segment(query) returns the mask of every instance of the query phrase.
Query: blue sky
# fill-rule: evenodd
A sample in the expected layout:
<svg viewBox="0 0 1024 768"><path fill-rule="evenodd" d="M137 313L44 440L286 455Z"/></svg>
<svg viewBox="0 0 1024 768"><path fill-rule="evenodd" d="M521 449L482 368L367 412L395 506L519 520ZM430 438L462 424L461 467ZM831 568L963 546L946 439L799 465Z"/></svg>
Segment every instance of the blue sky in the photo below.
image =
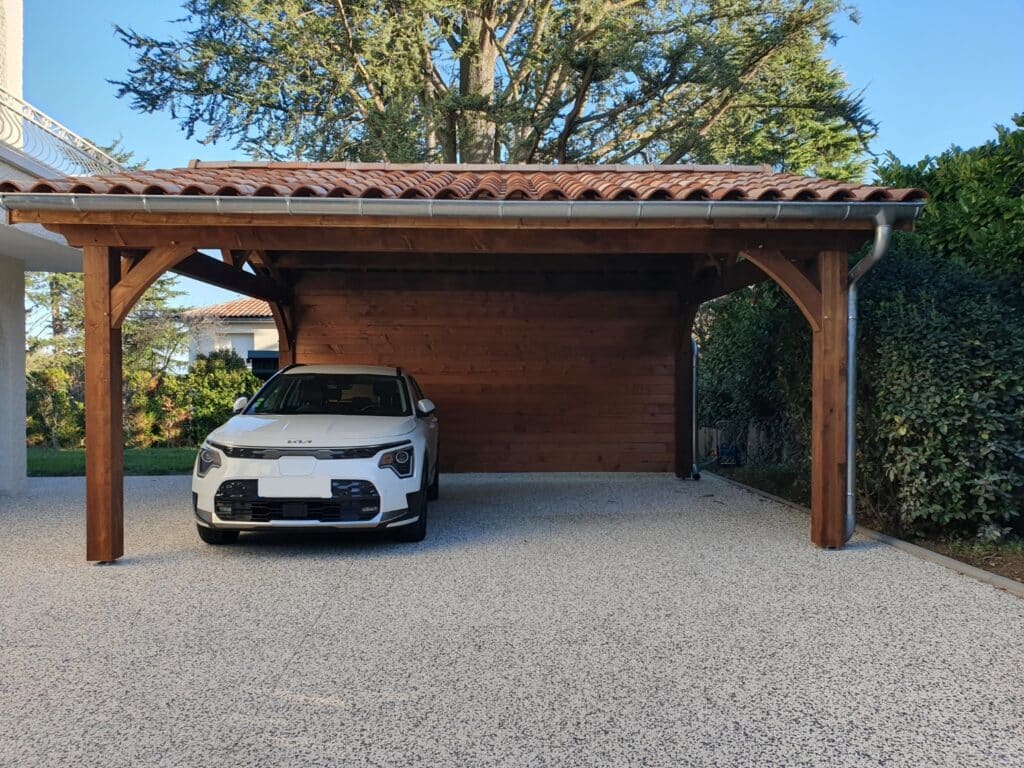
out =
<svg viewBox="0 0 1024 768"><path fill-rule="evenodd" d="M871 149L878 153L891 150L904 160L916 160L927 154L936 154L953 144L969 147L993 137L995 123L1007 123L1011 114L1024 111L1024 49L1019 40L1024 24L1024 3L1020 0L987 0L966 4L959 0L859 0L860 25L838 20L837 29L843 38L829 53L854 88L864 88L869 113L880 123L879 135ZM182 15L176 0L25 0L25 98L79 134L103 144L121 135L125 145L154 168L182 166L191 158L226 159L242 156L228 145L209 147L187 139L168 114L138 115L114 95L117 89L106 81L119 78L133 62L129 50L113 36L113 23L158 36L173 28L169 21ZM186 303L199 304L222 300L230 294L183 279Z"/></svg>

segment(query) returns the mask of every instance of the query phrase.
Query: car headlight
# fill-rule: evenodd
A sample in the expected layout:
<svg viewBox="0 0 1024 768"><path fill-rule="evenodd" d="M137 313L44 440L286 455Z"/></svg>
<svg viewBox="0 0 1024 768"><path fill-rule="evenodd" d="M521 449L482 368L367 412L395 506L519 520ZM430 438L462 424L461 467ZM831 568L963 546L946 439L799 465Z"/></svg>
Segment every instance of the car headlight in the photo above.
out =
<svg viewBox="0 0 1024 768"><path fill-rule="evenodd" d="M196 473L199 478L204 478L210 471L214 467L222 467L222 462L221 453L217 450L211 447L208 443L204 443L199 452L197 462Z"/></svg>
<svg viewBox="0 0 1024 768"><path fill-rule="evenodd" d="M390 468L399 478L408 478L412 476L414 471L414 450L411 445L388 451L381 455L378 465L381 468Z"/></svg>

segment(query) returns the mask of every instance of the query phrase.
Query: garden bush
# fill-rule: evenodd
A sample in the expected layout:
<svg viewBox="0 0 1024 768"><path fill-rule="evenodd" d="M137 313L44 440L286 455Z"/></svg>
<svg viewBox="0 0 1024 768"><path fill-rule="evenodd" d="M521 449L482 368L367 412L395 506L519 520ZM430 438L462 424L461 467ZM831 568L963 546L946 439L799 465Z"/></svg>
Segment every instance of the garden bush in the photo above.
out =
<svg viewBox="0 0 1024 768"><path fill-rule="evenodd" d="M865 277L861 286L858 389L858 507L882 528L902 534L938 531L974 534L978 527L995 523L1019 527L1024 523L1024 316L1013 303L1000 300L993 281L978 276L964 264L931 256L918 235L897 235L889 255ZM735 434L761 433L760 454L746 457L751 464L793 466L804 484L809 476L810 398L810 339L805 320L776 286L765 283L713 303L704 308L701 389L701 424L708 426L730 423ZM797 487L792 495L805 495L806 487Z"/></svg>
<svg viewBox="0 0 1024 768"><path fill-rule="evenodd" d="M973 271L990 277L999 288L1019 299L1024 281L1024 115L1014 115L1011 126L996 126L996 139L966 150L955 146L936 157L927 156L915 164L905 164L891 154L876 169L881 183L899 187L917 187L926 189L931 198L915 228L930 253L966 265Z"/></svg>
<svg viewBox="0 0 1024 768"><path fill-rule="evenodd" d="M994 523L1020 525L1024 517L1024 312L996 297L994 285L958 264L929 256L915 235L898 236L888 257L865 278L861 296L861 331L859 347L859 488L863 502L885 526L903 533L930 529L973 533L982 525Z"/></svg>
<svg viewBox="0 0 1024 768"><path fill-rule="evenodd" d="M178 404L187 408L189 416L188 432L194 444L198 444L214 429L231 417L233 401L240 396L252 397L262 382L249 371L244 360L231 350L213 351L208 355L199 355L188 372L180 381L181 396L177 399Z"/></svg>

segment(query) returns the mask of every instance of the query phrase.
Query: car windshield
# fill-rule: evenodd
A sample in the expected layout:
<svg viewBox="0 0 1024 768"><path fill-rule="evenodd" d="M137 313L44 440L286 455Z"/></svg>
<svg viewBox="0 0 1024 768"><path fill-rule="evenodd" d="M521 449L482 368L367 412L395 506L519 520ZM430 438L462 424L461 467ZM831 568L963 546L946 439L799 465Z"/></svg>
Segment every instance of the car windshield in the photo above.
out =
<svg viewBox="0 0 1024 768"><path fill-rule="evenodd" d="M267 414L286 415L297 414L386 416L393 417L408 416L412 413L406 386L400 377L382 375L327 373L293 373L276 376L256 395L246 412L250 414Z"/></svg>

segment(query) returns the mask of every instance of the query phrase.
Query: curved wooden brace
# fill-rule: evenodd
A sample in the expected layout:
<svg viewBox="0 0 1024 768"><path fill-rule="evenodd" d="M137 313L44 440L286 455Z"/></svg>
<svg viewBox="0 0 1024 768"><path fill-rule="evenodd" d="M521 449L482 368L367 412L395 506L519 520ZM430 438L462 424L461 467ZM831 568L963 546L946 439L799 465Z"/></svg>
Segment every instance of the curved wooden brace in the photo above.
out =
<svg viewBox="0 0 1024 768"><path fill-rule="evenodd" d="M282 368L295 363L295 354L294 347L295 339L293 314L290 306L279 302L268 302L278 331L279 347L279 366Z"/></svg>
<svg viewBox="0 0 1024 768"><path fill-rule="evenodd" d="M120 328L129 312L149 287L166 272L195 252L195 248L188 246L173 245L153 248L129 270L111 290L111 313L110 322L112 328Z"/></svg>
<svg viewBox="0 0 1024 768"><path fill-rule="evenodd" d="M814 331L821 331L822 296L820 291L806 275L782 253L778 251L745 251L740 254L754 264L775 281L790 297L801 311Z"/></svg>

